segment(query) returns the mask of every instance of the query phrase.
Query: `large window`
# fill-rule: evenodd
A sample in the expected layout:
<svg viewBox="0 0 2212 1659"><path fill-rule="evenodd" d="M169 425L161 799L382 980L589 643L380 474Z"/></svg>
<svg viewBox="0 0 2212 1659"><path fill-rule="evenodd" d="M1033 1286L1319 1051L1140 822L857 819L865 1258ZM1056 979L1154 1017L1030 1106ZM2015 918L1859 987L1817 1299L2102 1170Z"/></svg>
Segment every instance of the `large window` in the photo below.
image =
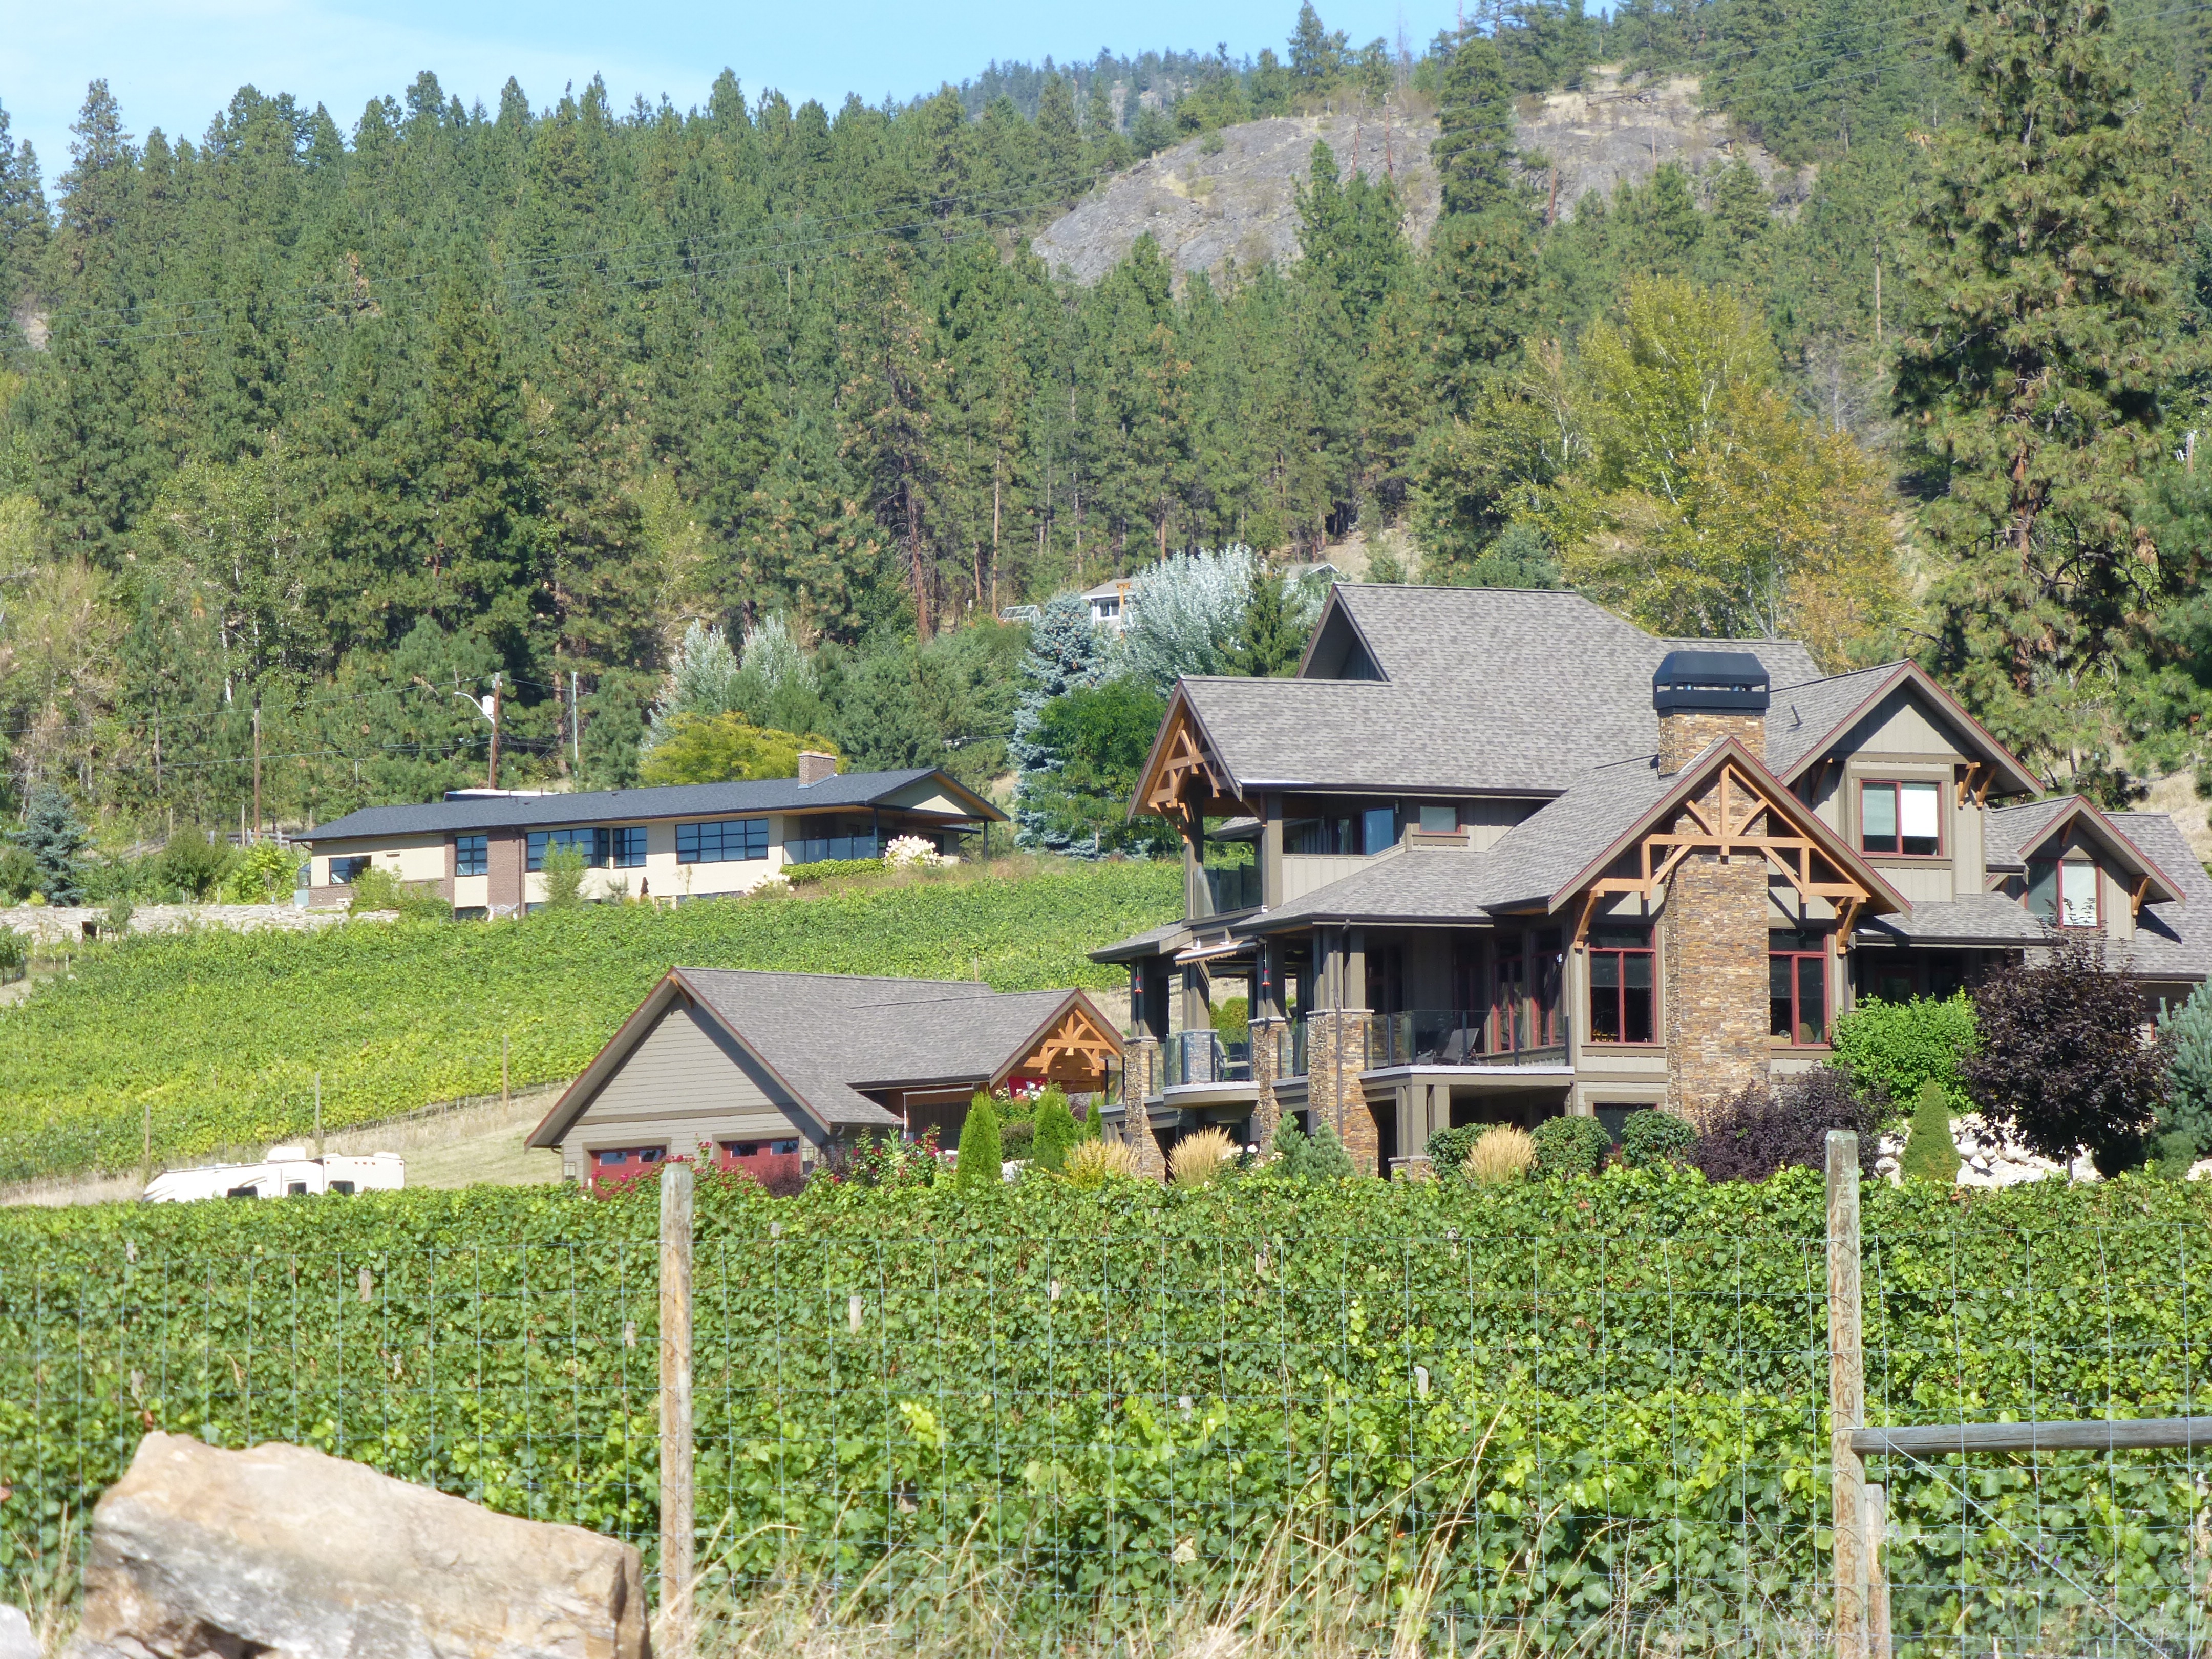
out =
<svg viewBox="0 0 2212 1659"><path fill-rule="evenodd" d="M769 850L769 822L764 817L678 824L676 833L678 862L682 865L766 859Z"/></svg>
<svg viewBox="0 0 2212 1659"><path fill-rule="evenodd" d="M368 855L334 857L330 860L330 876L333 884L351 884L369 866L372 860Z"/></svg>
<svg viewBox="0 0 2212 1659"><path fill-rule="evenodd" d="M1811 932L1775 932L1770 935L1770 969L1771 1036L1778 1042L1796 1046L1825 1045L1827 1042L1827 954L1826 936Z"/></svg>
<svg viewBox="0 0 2212 1659"><path fill-rule="evenodd" d="M479 834L458 836L455 840L455 872L458 876L481 876L488 873L488 836Z"/></svg>
<svg viewBox="0 0 2212 1659"><path fill-rule="evenodd" d="M1941 853L1941 785L1934 782L1866 781L1861 785L1861 839L1863 852L1934 857Z"/></svg>
<svg viewBox="0 0 2212 1659"><path fill-rule="evenodd" d="M611 839L611 866L617 869L642 868L647 864L647 831L644 825L617 826L607 832Z"/></svg>
<svg viewBox="0 0 2212 1659"><path fill-rule="evenodd" d="M602 829L573 828L528 833L526 870L534 872L542 871L545 855L550 848L573 847L582 852L587 867L603 867L607 862L607 831Z"/></svg>
<svg viewBox="0 0 2212 1659"><path fill-rule="evenodd" d="M1590 969L1589 1040L1602 1042L1651 1043L1654 1040L1654 1006L1655 962L1648 927L1593 928L1587 953Z"/></svg>
<svg viewBox="0 0 2212 1659"><path fill-rule="evenodd" d="M2096 865L2080 860L2041 859L2030 860L2027 904L2032 915L2052 927L2094 928L2100 925L2100 885Z"/></svg>

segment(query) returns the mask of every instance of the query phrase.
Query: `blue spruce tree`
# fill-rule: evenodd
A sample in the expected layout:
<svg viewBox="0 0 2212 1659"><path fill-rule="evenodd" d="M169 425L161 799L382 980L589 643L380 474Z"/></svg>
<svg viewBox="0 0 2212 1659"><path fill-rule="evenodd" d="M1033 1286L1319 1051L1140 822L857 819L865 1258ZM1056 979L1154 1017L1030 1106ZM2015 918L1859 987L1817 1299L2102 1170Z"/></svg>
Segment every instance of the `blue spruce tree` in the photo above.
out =
<svg viewBox="0 0 2212 1659"><path fill-rule="evenodd" d="M29 801L23 828L9 834L9 838L27 853L36 871L37 890L53 905L75 905L83 902L80 855L89 837L64 793L52 785L40 785Z"/></svg>
<svg viewBox="0 0 2212 1659"><path fill-rule="evenodd" d="M1023 690L1017 711L1011 750L1022 777L1016 811L1018 843L1024 847L1097 855L1095 836L1085 844L1078 843L1067 830L1031 803L1032 781L1051 772L1058 763L1049 749L1036 739L1046 704L1069 691L1095 687L1109 677L1109 643L1093 625L1086 602L1072 592L1054 596L1042 606L1038 620L1031 625L1030 646L1022 665Z"/></svg>

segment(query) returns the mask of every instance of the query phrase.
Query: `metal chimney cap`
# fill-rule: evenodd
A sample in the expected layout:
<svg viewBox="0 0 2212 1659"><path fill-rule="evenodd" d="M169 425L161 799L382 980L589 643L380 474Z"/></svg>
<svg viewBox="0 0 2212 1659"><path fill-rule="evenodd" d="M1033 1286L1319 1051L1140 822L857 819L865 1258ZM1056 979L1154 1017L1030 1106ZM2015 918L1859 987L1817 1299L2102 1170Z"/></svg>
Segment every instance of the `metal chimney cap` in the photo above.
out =
<svg viewBox="0 0 2212 1659"><path fill-rule="evenodd" d="M1770 674L1757 657L1747 652L1676 650L1666 653L1653 677L1653 706L1656 712L1695 711L1765 714L1770 704Z"/></svg>

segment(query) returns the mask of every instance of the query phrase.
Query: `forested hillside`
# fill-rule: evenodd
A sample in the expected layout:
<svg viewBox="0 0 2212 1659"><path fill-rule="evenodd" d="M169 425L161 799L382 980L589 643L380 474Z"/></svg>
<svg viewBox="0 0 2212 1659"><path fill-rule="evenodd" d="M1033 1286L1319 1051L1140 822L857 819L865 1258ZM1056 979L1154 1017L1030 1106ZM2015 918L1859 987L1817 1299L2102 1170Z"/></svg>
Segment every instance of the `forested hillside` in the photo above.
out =
<svg viewBox="0 0 2212 1659"><path fill-rule="evenodd" d="M1 143L0 708L11 746L10 798L58 783L114 837L179 822L233 823L251 791L258 709L264 816L296 823L483 777L487 728L472 700L502 677L507 782L629 780L676 646L695 623L755 631L799 660L805 696L740 702L750 720L833 736L856 765L948 759L978 781L1006 769L1027 633L996 613L1184 550L1243 544L1287 561L1390 523L1411 528L1419 580L1574 585L1653 625L1682 632L1803 634L1826 660L1917 653L2050 772L2121 795L2132 775L2195 763L2212 666L2193 439L2201 399L2202 11L2045 0L2007 12L1886 0L1637 0L1601 21L1552 0L1525 0L1410 51L1348 42L1304 7L1279 58L1156 53L1062 70L1012 63L904 106L791 104L724 72L704 108L614 105L599 82L545 105L510 82L496 109L464 107L430 76L356 113L244 88L199 136L143 133L96 82L58 171ZM1316 149L1296 198L1299 257L1176 283L1148 240L1095 284L1064 283L1029 250L1037 232L1141 155L1268 115L1433 121L1437 228L1417 252L1397 185ZM1656 173L1562 211L1551 155L1516 147L1514 101L1583 85L1603 62L1626 99L1654 77L1692 73L1729 131L1782 164ZM1277 645L1231 657L1280 672Z"/></svg>

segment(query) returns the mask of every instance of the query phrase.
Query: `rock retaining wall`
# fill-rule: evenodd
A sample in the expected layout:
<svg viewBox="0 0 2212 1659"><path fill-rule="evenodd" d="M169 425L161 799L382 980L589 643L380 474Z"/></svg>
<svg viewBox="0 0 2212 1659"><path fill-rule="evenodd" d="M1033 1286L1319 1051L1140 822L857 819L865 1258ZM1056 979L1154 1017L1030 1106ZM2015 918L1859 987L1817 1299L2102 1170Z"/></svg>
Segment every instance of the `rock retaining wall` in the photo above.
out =
<svg viewBox="0 0 2212 1659"><path fill-rule="evenodd" d="M344 908L301 908L289 904L187 904L143 906L133 910L129 928L137 933L167 933L202 927L245 932L271 931L312 932L349 919ZM0 908L0 924L41 945L58 946L94 938L106 928L108 912L104 907L20 906Z"/></svg>

